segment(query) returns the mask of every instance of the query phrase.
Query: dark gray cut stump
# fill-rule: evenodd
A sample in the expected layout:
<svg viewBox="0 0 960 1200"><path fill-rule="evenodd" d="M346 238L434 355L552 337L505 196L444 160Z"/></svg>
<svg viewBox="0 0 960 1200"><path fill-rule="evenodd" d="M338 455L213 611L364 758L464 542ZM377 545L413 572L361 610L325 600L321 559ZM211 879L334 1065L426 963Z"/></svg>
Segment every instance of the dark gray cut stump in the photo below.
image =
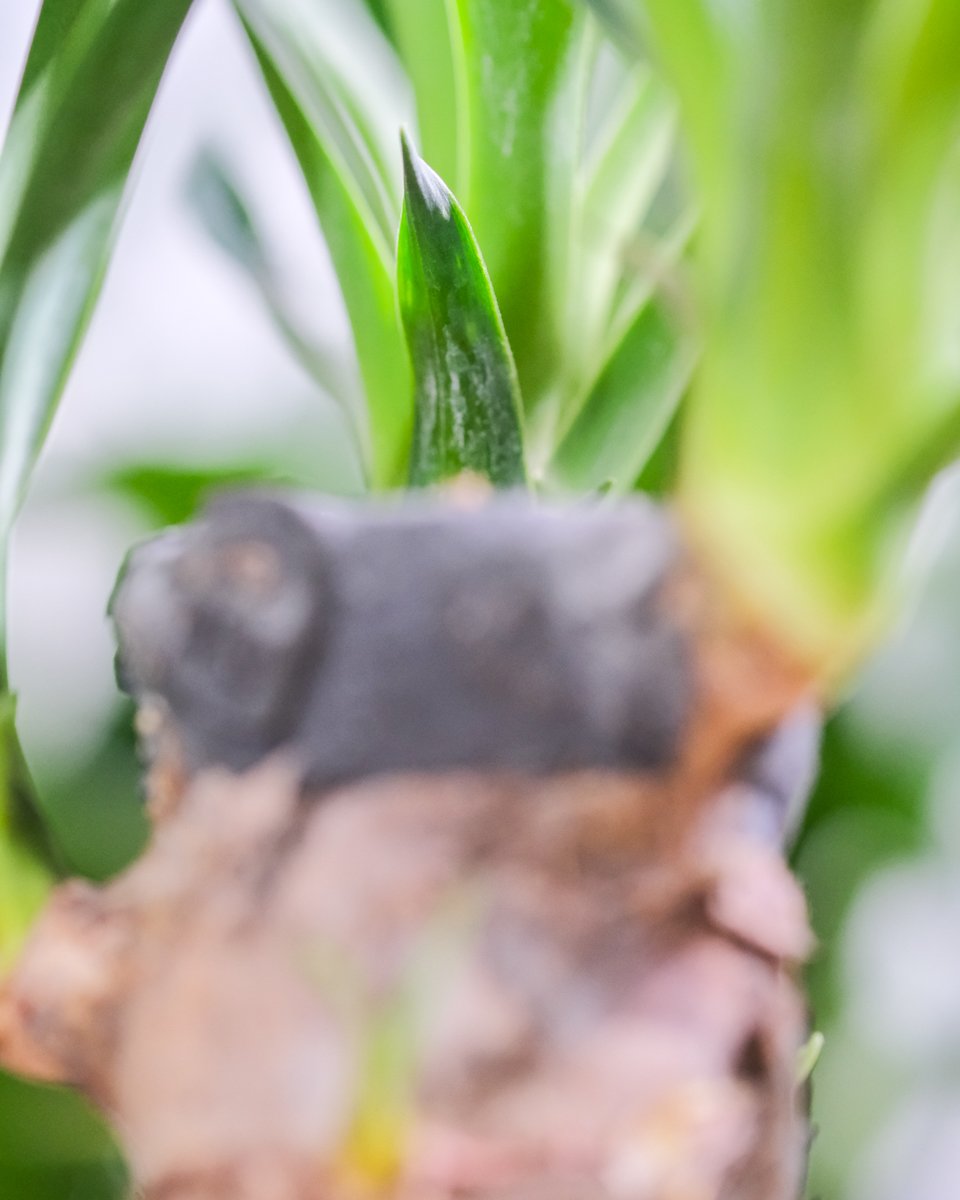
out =
<svg viewBox="0 0 960 1200"><path fill-rule="evenodd" d="M674 760L691 700L690 648L664 609L663 586L679 554L675 534L664 512L639 501L619 507L545 508L513 496L467 511L427 504L348 506L239 494L214 502L199 523L135 550L112 604L120 648L121 680L134 694L162 699L182 732L192 768L218 763L243 770L280 745L296 746L309 783L326 784L392 770L509 769L546 773L579 768L659 769Z"/></svg>

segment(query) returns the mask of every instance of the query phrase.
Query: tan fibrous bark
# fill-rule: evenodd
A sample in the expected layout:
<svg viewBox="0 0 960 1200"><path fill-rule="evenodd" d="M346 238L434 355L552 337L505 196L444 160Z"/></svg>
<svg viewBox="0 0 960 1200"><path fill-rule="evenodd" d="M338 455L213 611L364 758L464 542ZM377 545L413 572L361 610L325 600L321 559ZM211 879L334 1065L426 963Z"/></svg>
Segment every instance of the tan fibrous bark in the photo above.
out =
<svg viewBox="0 0 960 1200"><path fill-rule="evenodd" d="M804 1012L792 971L810 947L802 898L776 854L738 833L738 793L731 789L695 843L672 863L645 859L659 796L640 780L583 775L542 783L469 777L383 779L343 789L304 807L291 772L277 761L239 778L210 773L194 783L141 862L104 890L73 882L60 890L37 930L5 999L3 1056L16 1069L83 1089L113 1120L150 1200L323 1200L381 1187L402 1197L540 1196L771 1200L794 1195L806 1140L793 1063L804 1034Z"/></svg>

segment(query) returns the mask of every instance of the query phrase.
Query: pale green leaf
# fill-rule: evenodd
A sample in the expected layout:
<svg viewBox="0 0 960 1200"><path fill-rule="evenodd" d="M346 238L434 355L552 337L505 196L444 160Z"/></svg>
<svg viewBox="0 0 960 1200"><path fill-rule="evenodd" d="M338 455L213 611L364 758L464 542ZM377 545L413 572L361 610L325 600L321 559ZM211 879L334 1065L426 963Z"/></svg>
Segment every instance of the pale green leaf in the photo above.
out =
<svg viewBox="0 0 960 1200"><path fill-rule="evenodd" d="M688 385L694 360L690 341L680 321L662 298L652 298L632 321L591 389L577 417L558 448L548 474L552 485L567 491L589 491L608 483L614 491L629 492L664 434Z"/></svg>
<svg viewBox="0 0 960 1200"><path fill-rule="evenodd" d="M564 213L556 214L554 204L566 205L577 136L559 114L570 78L571 60L577 50L585 14L573 0L457 0L463 39L466 118L463 130L465 162L458 193L484 254L516 361L526 404L533 409L556 383L556 365L562 353L562 336L553 317L555 304L552 256L559 248L558 238L567 236Z"/></svg>
<svg viewBox="0 0 960 1200"><path fill-rule="evenodd" d="M0 162L0 538L4 538L18 506L87 323L106 267L128 174L168 56L190 6L190 0L118 0L110 7L96 0L47 0L40 14L36 46L28 62L23 85Z"/></svg>

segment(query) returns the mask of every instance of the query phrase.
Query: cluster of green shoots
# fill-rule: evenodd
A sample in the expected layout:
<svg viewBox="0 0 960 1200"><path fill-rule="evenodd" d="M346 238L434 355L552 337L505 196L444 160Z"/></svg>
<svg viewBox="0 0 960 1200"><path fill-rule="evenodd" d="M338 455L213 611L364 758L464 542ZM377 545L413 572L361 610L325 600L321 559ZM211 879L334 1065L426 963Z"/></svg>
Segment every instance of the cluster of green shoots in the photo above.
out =
<svg viewBox="0 0 960 1200"><path fill-rule="evenodd" d="M669 491L695 543L745 609L824 679L848 668L876 635L909 525L932 475L955 455L960 434L960 66L960 6L953 0L231 0L294 152L340 282L363 386L362 403L339 391L320 357L292 334L250 206L220 161L199 164L195 193L216 238L248 271L292 345L340 411L371 491L430 485L465 470L546 496ZM108 262L144 123L192 0L45 0L0 162L0 554L89 319ZM7 778L24 778L10 711L6 716Z"/></svg>

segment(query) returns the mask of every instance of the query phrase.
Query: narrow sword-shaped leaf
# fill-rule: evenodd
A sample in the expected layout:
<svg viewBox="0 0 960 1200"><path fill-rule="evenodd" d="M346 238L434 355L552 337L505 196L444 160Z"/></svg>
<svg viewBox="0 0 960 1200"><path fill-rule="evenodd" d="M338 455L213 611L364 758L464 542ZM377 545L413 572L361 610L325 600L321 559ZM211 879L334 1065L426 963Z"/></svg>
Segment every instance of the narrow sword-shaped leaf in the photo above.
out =
<svg viewBox="0 0 960 1200"><path fill-rule="evenodd" d="M102 5L46 2L37 28L43 39L29 63L4 152L14 156L15 171L4 171L0 229L7 231L0 264L0 538L5 537L22 496L91 313L108 260L126 182L163 70L192 0L119 0L104 14ZM51 40L61 18L62 42ZM14 173L20 181L16 188L8 182ZM29 155L22 132L29 130Z"/></svg>
<svg viewBox="0 0 960 1200"><path fill-rule="evenodd" d="M565 490L592 490L608 482L616 492L629 492L661 439L690 380L694 359L692 348L680 324L663 300L653 297L636 316L591 389L578 416L560 444L550 468L550 479Z"/></svg>
<svg viewBox="0 0 960 1200"><path fill-rule="evenodd" d="M465 113L464 107L466 86L462 34L455 0L386 0L390 27L413 86L416 100L419 142L423 155L455 190L460 187L460 176L467 149L461 128Z"/></svg>
<svg viewBox="0 0 960 1200"><path fill-rule="evenodd" d="M567 337L570 372L575 382L573 396L568 398L559 424L564 428L575 415L577 402L602 363L615 312L617 293L625 275L625 250L643 227L644 219L669 169L674 137L674 112L668 96L648 70L639 65L622 92L622 106L577 178L578 203L576 239L578 243L577 277L571 281ZM627 315L629 324L649 297L649 288Z"/></svg>
<svg viewBox="0 0 960 1200"><path fill-rule="evenodd" d="M94 306L118 226L126 183L153 100L172 47L191 5L188 0L44 0L0 161L0 691L6 690L4 582L8 535ZM6 863L7 892L0 901L3 958L9 959L25 929L24 917L36 902L45 873L55 874L61 865L39 809L13 721L13 700L3 695L0 725L0 851Z"/></svg>
<svg viewBox="0 0 960 1200"><path fill-rule="evenodd" d="M485 476L497 487L521 486L525 481L520 392L512 356L489 278L471 229L457 201L440 178L403 140L405 194L398 253L398 287L400 306L415 382L415 424L410 473L413 485L424 486L469 470Z"/></svg>
<svg viewBox="0 0 960 1200"><path fill-rule="evenodd" d="M458 182L458 193L482 248L516 361L525 402L530 411L555 387L564 336L554 319L554 285L565 286L568 279L556 280L553 255L565 253L557 238L566 237L565 214L554 210L568 199L569 175L561 168L571 166L571 130L562 128L557 116L570 80L569 68L579 43L585 12L570 0L456 0L463 40L466 117L463 130L466 158L465 174Z"/></svg>
<svg viewBox="0 0 960 1200"><path fill-rule="evenodd" d="M296 0L234 0L276 107L298 159L333 260L352 329L369 410L372 457L370 476L375 488L399 484L408 455L413 410L403 336L396 310L394 239L399 213L399 171L396 188L389 187L388 153L382 144L383 127L390 120L399 122L410 101L395 77L399 69L385 36L364 7L338 7L340 0L324 0L322 8ZM353 47L337 59L332 36L338 30L340 47Z"/></svg>
<svg viewBox="0 0 960 1200"><path fill-rule="evenodd" d="M323 342L321 328L309 327L293 302L275 267L271 250L239 182L219 154L208 148L199 154L190 172L185 198L210 237L244 274L255 290L274 326L294 356L336 406L356 452L357 466L361 470L368 457L366 416L362 399L342 349Z"/></svg>

